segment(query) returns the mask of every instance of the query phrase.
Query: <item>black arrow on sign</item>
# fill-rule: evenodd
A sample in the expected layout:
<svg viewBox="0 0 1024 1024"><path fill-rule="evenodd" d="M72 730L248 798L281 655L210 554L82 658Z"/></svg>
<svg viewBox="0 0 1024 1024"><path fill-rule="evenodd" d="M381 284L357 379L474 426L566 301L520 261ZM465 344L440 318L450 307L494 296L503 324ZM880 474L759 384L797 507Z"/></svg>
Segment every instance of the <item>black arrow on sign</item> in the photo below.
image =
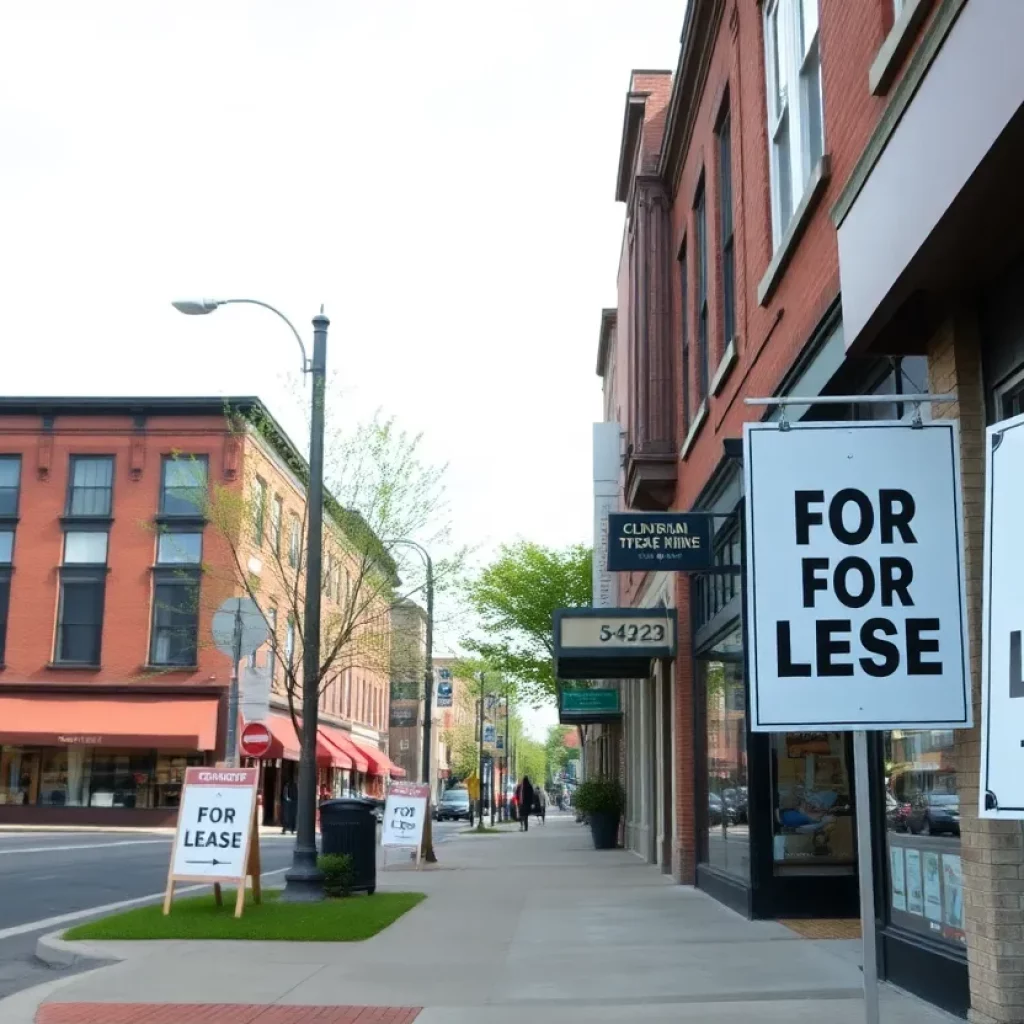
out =
<svg viewBox="0 0 1024 1024"><path fill-rule="evenodd" d="M186 864L210 864L215 866L228 864L230 862L220 861L215 858L211 860L187 860Z"/></svg>

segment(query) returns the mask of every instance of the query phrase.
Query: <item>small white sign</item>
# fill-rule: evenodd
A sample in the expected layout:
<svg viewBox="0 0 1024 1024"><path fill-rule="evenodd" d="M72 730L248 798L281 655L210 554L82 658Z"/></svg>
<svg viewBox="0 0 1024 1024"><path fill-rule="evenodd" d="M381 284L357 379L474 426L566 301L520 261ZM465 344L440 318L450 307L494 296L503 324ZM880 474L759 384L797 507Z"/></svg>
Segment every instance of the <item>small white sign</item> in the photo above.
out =
<svg viewBox="0 0 1024 1024"><path fill-rule="evenodd" d="M982 728L980 814L986 818L1024 819L1024 666L1021 659L1024 648L1024 547L1021 542L1021 524L1024 505L1024 415L989 426L987 435L983 607Z"/></svg>
<svg viewBox="0 0 1024 1024"><path fill-rule="evenodd" d="M957 422L937 419L916 427L907 422L801 423L784 430L772 423L745 424L744 442L747 514L746 559L752 727L755 731L889 729L950 729L972 725Z"/></svg>
<svg viewBox="0 0 1024 1024"><path fill-rule="evenodd" d="M172 861L171 874L173 878L185 880L242 880L246 878L259 771L255 769L189 767L186 771Z"/></svg>
<svg viewBox="0 0 1024 1024"><path fill-rule="evenodd" d="M270 717L271 679L268 664L252 666L244 663L241 670L241 712L245 722L267 722Z"/></svg>
<svg viewBox="0 0 1024 1024"><path fill-rule="evenodd" d="M389 789L385 805L381 842L382 847L414 847L418 849L421 844L429 794L428 784L394 782Z"/></svg>

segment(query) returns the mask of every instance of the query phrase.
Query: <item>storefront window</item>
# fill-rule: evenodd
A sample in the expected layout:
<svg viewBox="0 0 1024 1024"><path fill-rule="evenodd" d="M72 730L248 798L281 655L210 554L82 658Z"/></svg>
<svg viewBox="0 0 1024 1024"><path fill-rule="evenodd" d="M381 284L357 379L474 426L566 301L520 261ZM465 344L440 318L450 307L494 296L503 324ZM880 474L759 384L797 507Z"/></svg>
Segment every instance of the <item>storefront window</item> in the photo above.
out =
<svg viewBox="0 0 1024 1024"><path fill-rule="evenodd" d="M37 751L30 751L23 748L7 746L0 749L0 805L26 805L35 803L39 780L39 755Z"/></svg>
<svg viewBox="0 0 1024 1024"><path fill-rule="evenodd" d="M722 654L731 653L741 642L741 635L738 629L710 652L710 658L697 660L706 706L708 797L706 852L707 863L712 867L745 880L749 880L749 836L745 690L742 661L722 659Z"/></svg>
<svg viewBox="0 0 1024 1024"><path fill-rule="evenodd" d="M954 733L948 730L922 731L895 730L884 735L885 786L890 916L892 924L954 943L964 945L964 910L960 851L960 807L954 756Z"/></svg>
<svg viewBox="0 0 1024 1024"><path fill-rule="evenodd" d="M124 751L81 746L31 749L5 746L0 749L0 805L10 804L45 807L91 807L131 809L172 808L179 806L186 766L205 764L205 755L200 752L180 753L160 753L153 751Z"/></svg>
<svg viewBox="0 0 1024 1024"><path fill-rule="evenodd" d="M832 872L852 873L855 869L855 835L845 735L838 732L772 733L771 752L773 784L774 858L777 873L801 873L826 869Z"/></svg>

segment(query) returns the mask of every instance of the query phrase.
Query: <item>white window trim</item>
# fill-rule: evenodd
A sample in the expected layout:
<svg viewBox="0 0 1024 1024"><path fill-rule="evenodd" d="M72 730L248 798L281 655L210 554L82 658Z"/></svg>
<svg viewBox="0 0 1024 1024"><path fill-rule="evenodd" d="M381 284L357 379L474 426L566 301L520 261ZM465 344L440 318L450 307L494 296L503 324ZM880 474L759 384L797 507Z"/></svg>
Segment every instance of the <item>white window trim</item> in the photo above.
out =
<svg viewBox="0 0 1024 1024"><path fill-rule="evenodd" d="M809 60L817 54L819 67L817 96L821 98L819 39L820 19L817 0L766 0L763 13L763 27L765 54L768 135L772 212L773 252L781 244L804 195L821 154L812 155L810 132L811 119L806 108L805 74ZM790 190L787 217L783 206L778 139L784 123L788 134ZM806 8L815 12L815 23L801 51L800 42L801 19ZM776 17L779 30L779 67L776 66L772 25ZM819 118L824 136L823 109L819 109ZM780 90L775 89L776 77L780 83ZM821 138L820 153L826 152Z"/></svg>

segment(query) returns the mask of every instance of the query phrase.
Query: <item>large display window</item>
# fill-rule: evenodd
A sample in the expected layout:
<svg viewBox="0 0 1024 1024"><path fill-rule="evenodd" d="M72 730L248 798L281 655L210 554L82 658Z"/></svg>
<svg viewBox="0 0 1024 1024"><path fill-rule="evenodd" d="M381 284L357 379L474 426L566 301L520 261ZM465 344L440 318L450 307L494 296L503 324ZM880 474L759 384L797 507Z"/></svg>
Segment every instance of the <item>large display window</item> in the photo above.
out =
<svg viewBox="0 0 1024 1024"><path fill-rule="evenodd" d="M206 763L202 752L162 752L150 750L132 751L84 746L41 748L0 746L0 805L52 807L90 807L135 809L172 808L178 806L186 767Z"/></svg>
<svg viewBox="0 0 1024 1024"><path fill-rule="evenodd" d="M952 731L894 731L883 734L884 754L887 853L889 860L889 919L893 925L956 945L964 946L964 908L960 842L960 809Z"/></svg>
<svg viewBox="0 0 1024 1024"><path fill-rule="evenodd" d="M771 735L771 754L773 805L773 857L777 874L827 870L833 873L854 873L856 866L854 816L846 735L838 732L792 732Z"/></svg>
<svg viewBox="0 0 1024 1024"><path fill-rule="evenodd" d="M734 653L742 650L742 636L737 628L697 662L701 689L705 703L708 809L702 847L707 865L748 883L750 878L750 824L748 808L748 774L746 707L743 664Z"/></svg>

